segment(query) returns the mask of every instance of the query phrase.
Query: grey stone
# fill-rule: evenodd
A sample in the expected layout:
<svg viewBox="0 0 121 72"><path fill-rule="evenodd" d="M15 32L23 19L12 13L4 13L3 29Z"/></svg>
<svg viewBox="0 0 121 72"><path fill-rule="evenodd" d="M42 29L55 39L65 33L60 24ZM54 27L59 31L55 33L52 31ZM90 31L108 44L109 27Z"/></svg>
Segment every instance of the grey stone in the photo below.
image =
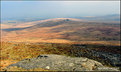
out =
<svg viewBox="0 0 121 72"><path fill-rule="evenodd" d="M9 65L7 68L9 68L13 66L22 67L20 68L28 69L41 68L50 70L63 71L89 71L98 70L99 67L105 67L100 63L98 62L87 58L79 57L69 57L60 55L56 55L52 54L51 55L41 55L41 56L39 55L40 58L31 58L30 61L29 61L25 59L14 64ZM44 57L46 56L46 58Z"/></svg>

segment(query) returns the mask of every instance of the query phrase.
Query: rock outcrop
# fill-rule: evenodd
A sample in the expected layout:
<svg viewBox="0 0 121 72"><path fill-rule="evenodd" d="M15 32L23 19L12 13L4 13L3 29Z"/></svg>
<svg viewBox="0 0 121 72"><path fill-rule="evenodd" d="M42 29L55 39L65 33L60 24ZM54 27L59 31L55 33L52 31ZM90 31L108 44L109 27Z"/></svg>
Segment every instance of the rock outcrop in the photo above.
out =
<svg viewBox="0 0 121 72"><path fill-rule="evenodd" d="M15 66L20 67L24 69L31 69L40 68L49 70L54 71L98 71L102 70L103 72L103 70L108 71L118 71L118 69L115 69L103 66L101 63L87 58L81 57L69 57L60 55L56 55L53 54L49 55L39 55L38 57L29 59L25 59L17 63L9 65L6 69L10 69L8 68Z"/></svg>
<svg viewBox="0 0 121 72"><path fill-rule="evenodd" d="M92 59L100 62L104 64L110 65L116 67L120 67L121 65L121 55L119 54L108 52L99 51L93 50L84 46L79 45L75 45L75 47L70 50L71 54L72 54L77 57L86 57L90 59Z"/></svg>

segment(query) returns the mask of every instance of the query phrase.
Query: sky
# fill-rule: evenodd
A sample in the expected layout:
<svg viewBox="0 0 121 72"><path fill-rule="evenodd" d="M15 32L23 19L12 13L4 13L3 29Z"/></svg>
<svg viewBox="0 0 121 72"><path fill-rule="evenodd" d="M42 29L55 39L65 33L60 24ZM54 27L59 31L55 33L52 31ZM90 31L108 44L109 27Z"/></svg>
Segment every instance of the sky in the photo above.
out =
<svg viewBox="0 0 121 72"><path fill-rule="evenodd" d="M1 1L1 17L4 18L14 18L31 17L39 17L43 18L52 17L73 17L90 16L98 16L114 14L120 14L120 2L118 1Z"/></svg>

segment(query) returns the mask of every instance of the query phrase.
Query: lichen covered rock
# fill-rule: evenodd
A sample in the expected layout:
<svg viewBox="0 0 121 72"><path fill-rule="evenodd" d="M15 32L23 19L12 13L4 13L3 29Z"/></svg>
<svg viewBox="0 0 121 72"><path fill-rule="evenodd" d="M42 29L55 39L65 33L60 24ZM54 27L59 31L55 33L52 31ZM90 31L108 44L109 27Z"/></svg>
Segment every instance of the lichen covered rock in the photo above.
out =
<svg viewBox="0 0 121 72"><path fill-rule="evenodd" d="M25 59L17 63L13 64L12 64L5 69L9 69L11 67L15 66L20 67L24 69L29 69L27 70L32 69L40 68L49 70L53 71L51 70L58 71L98 71L102 68L104 68L104 66L100 63L96 61L86 58L82 57L69 57L60 55L56 55L53 54L49 55L39 55L38 57L29 59ZM107 69L107 71L111 71L109 70ZM114 69L110 70L113 71L113 70ZM115 69L114 71L116 71Z"/></svg>

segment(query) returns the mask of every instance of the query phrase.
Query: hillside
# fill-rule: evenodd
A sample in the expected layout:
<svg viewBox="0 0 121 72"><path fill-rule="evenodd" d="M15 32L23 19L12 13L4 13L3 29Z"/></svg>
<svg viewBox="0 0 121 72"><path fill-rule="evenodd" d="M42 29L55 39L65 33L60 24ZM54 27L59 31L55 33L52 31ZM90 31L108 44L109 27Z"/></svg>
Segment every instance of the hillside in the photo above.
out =
<svg viewBox="0 0 121 72"><path fill-rule="evenodd" d="M16 64L21 63L21 59L23 62L23 58L24 60L29 58L30 60L37 57L38 55L45 54L53 54L66 56L75 57L84 57L95 60L101 63L102 65L110 67L114 67L118 68L121 64L120 59L121 61L120 43L120 24L116 22L110 23L100 22L90 21L86 21L78 19L70 18L54 18L56 19L51 19L36 21L24 23L22 25L22 23L15 25L16 24L10 25L9 23L9 26L3 24L3 26L1 32L1 50L0 48L1 54L1 70L3 70L8 66L15 65L15 66L7 70L26 70L26 68L20 68L16 67ZM41 67L41 64L39 69L34 68L36 69L33 70L45 71L48 71L48 69ZM25 64L20 65L23 67L24 65ZM86 70L87 69L89 67L85 67ZM53 70L55 69L51 69L49 70ZM26 64L29 65L29 63ZM86 66L88 66L87 63Z"/></svg>
<svg viewBox="0 0 121 72"><path fill-rule="evenodd" d="M1 38L5 41L9 41L24 42L52 42L53 39L53 43L55 40L55 44L57 42L63 42L61 43L67 42L71 42L88 41L119 41L120 39L120 24L118 23L106 23L98 22L94 22L86 21L88 22L79 19L67 18L57 18L55 19L50 19L41 21L33 22L33 24L34 25L25 27L19 28L21 27L11 28L4 29L2 30L2 34L3 38Z"/></svg>
<svg viewBox="0 0 121 72"><path fill-rule="evenodd" d="M92 21L105 22L112 22L110 23L116 22L120 22L120 14L108 14L110 15L98 16L92 16L80 17L75 17L75 18L87 20Z"/></svg>
<svg viewBox="0 0 121 72"><path fill-rule="evenodd" d="M44 54L53 54L66 56L75 57L84 57L95 60L99 62L105 66L109 66L118 67L120 66L121 62L120 63L121 57L120 46L103 45L99 44L65 44L49 43L20 43L14 42L16 43L12 42L2 42L0 46L1 46L1 57L0 55L1 59L1 69L3 69L8 66L12 64L16 64L15 63L20 61L24 59L26 62L26 59L36 58L38 56ZM13 70L17 69L15 68L11 69ZM53 56L53 57L57 58L54 56ZM85 65L88 66L88 64ZM29 64L28 62L27 64ZM22 65L24 65L23 63ZM48 65L47 63L46 65Z"/></svg>

